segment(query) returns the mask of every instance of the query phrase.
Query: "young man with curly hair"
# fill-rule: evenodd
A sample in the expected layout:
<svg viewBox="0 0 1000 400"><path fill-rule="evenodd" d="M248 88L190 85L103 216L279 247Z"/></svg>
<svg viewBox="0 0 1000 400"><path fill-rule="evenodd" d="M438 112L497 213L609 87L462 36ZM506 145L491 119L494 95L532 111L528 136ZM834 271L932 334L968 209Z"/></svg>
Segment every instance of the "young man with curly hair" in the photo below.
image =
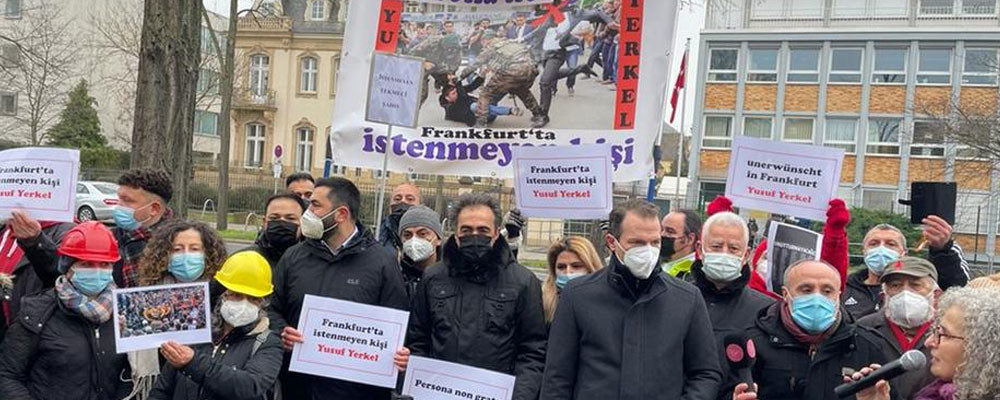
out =
<svg viewBox="0 0 1000 400"><path fill-rule="evenodd" d="M173 194L172 182L169 175L162 170L146 168L127 170L118 180L118 203L112 213L116 226L112 231L118 242L121 258L114 266L113 275L117 286L126 288L138 286L138 262L147 241L158 228L173 217L173 212L167 205Z"/></svg>

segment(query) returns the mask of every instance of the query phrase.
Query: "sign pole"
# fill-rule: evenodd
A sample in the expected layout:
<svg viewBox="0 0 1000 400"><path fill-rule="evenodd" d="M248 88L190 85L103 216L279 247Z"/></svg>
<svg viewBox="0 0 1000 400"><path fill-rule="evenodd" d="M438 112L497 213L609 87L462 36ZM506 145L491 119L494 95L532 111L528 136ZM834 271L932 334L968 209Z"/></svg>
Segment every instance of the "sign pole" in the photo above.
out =
<svg viewBox="0 0 1000 400"><path fill-rule="evenodd" d="M688 72L684 70L684 79L681 96L679 100L681 103L681 116L679 134L678 149L676 171L675 197L680 204L681 169L683 160L683 149L685 130L686 111L687 81ZM684 55L685 58L683 62L687 69L691 67L687 63L689 55L691 39L687 37Z"/></svg>
<svg viewBox="0 0 1000 400"><path fill-rule="evenodd" d="M389 142L392 136L393 125L389 124L388 127L386 137L386 144L384 148L384 157L381 172L381 177L378 191L376 210L376 218L375 222L376 226L375 234L376 238L380 236L381 225L385 200L385 192L387 184L387 170L389 151Z"/></svg>

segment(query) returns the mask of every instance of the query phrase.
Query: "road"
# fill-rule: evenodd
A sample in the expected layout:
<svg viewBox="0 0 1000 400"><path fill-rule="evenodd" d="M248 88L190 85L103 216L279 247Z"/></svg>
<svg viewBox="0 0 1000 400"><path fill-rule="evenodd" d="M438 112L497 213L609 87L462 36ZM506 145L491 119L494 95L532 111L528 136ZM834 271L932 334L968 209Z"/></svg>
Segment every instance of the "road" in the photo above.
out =
<svg viewBox="0 0 1000 400"><path fill-rule="evenodd" d="M238 251L246 248L252 245L249 243L226 241L225 246L228 254L232 254Z"/></svg>

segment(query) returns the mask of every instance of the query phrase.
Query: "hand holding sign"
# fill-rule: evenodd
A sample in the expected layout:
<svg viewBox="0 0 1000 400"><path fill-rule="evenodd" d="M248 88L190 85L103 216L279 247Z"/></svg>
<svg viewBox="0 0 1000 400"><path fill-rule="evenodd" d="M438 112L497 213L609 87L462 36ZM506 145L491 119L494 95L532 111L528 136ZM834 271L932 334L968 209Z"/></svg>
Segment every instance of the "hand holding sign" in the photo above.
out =
<svg viewBox="0 0 1000 400"><path fill-rule="evenodd" d="M77 178L79 171L79 150L52 148L33 148L29 147L0 151L0 219L10 215L15 210L29 210L35 218L51 221L72 222L74 217L76 200L75 193Z"/></svg>
<svg viewBox="0 0 1000 400"><path fill-rule="evenodd" d="M42 230L41 224L36 220L32 218L24 211L15 210L11 212L11 218L9 224L13 232L15 238L22 241L28 240L36 238L41 234Z"/></svg>

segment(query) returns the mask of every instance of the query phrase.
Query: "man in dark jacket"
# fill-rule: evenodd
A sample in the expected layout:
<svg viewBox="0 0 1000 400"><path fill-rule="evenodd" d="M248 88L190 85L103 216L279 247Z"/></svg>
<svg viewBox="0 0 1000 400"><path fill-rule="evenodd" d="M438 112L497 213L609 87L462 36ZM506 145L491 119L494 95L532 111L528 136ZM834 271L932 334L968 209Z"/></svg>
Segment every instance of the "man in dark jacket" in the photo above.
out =
<svg viewBox="0 0 1000 400"><path fill-rule="evenodd" d="M118 243L121 257L114 269L114 281L121 289L138 286L138 262L148 240L161 225L173 218L173 211L167 206L173 195L172 182L169 175L162 170L147 168L128 170L118 180L119 188L117 193L118 203L112 212L116 226L112 231Z"/></svg>
<svg viewBox="0 0 1000 400"><path fill-rule="evenodd" d="M318 179L308 211L302 217L301 230L306 239L288 250L279 262L274 272L274 291L269 312L272 330L280 333L286 349L290 351L293 345L303 341L302 333L293 326L298 323L305 295L313 295L399 309L407 309L407 298L397 263L375 240L370 231L357 220L360 207L360 193L353 183L343 178ZM349 400L389 399L390 390L361 384L288 372L287 365L283 368L282 385L286 399L306 399L333 398Z"/></svg>
<svg viewBox="0 0 1000 400"><path fill-rule="evenodd" d="M749 232L744 220L736 214L729 212L721 212L713 215L705 222L700 243L703 260L696 260L692 266L691 274L707 305L715 338L720 350L718 354L723 375L722 385L718 396L719 400L730 399L733 388L740 382L738 372L730 369L725 355L724 344L727 335L742 334L754 325L754 321L760 310L774 303L773 299L747 286L752 273L747 261L750 254L748 247Z"/></svg>
<svg viewBox="0 0 1000 400"><path fill-rule="evenodd" d="M468 94L485 83L485 79L477 76L469 85L464 85L457 81L453 76L449 76L450 83L443 88L439 101L440 105L445 109L445 120L464 123L472 128L476 123L476 110L478 106L478 98ZM496 105L505 94L501 93L494 96L489 106L489 115L486 122L491 123L500 115L519 115L520 111L515 108Z"/></svg>
<svg viewBox="0 0 1000 400"><path fill-rule="evenodd" d="M843 382L843 374L874 363L883 364L887 361L882 351L878 337L868 329L852 325L837 302L841 293L840 275L835 268L823 261L803 260L793 264L786 269L783 282L783 300L760 311L754 326L748 332L756 347L757 357L752 373L760 399L777 400L835 400L834 388Z"/></svg>
<svg viewBox="0 0 1000 400"><path fill-rule="evenodd" d="M399 256L401 269L408 296L412 298L419 283L423 278L424 272L431 266L440 261L442 229L441 224L441 219L438 213L425 206L419 205L410 208L399 221L399 234L403 243L402 250Z"/></svg>
<svg viewBox="0 0 1000 400"><path fill-rule="evenodd" d="M299 224L302 216L306 210L307 205L299 197L292 193L282 193L271 196L266 202L264 222L262 231L252 247L247 248L264 256L273 268L277 265L280 259L289 248L299 242Z"/></svg>
<svg viewBox="0 0 1000 400"><path fill-rule="evenodd" d="M378 241L390 255L396 255L402 248L402 242L399 236L399 221L408 208L412 206L421 204L422 198L419 187L411 183L403 183L394 188L389 199L389 214L383 218L378 235Z"/></svg>
<svg viewBox="0 0 1000 400"><path fill-rule="evenodd" d="M915 349L921 351L930 360L931 354L924 342L931 333L931 327L936 310L937 299L943 294L937 283L938 274L933 264L923 259L914 257L902 257L885 271L881 277L885 301L884 312L877 312L867 316L858 321L858 325L869 328L882 338L881 346L887 359L892 360L899 359L904 352ZM930 362L924 368L906 373L891 382L892 392L899 394L900 398L909 399L935 379L930 372Z"/></svg>
<svg viewBox="0 0 1000 400"><path fill-rule="evenodd" d="M898 228L887 224L880 224L870 229L863 240L864 258L867 268L850 275L847 280L846 290L843 295L842 302L845 308L856 321L879 310L882 288L880 278L885 269L900 257L907 256L907 247L906 238ZM923 236L929 249L928 257L937 269L939 276L938 282L941 289L946 290L953 286L963 286L969 281L969 271L967 262L962 258L962 250L952 239L952 227L938 216L930 216L924 220Z"/></svg>
<svg viewBox="0 0 1000 400"><path fill-rule="evenodd" d="M444 245L443 262L430 267L425 273L412 302L412 312L407 338L408 348L396 353L397 366L405 368L409 353L491 370L515 376L514 400L536 400L538 396L545 356L546 329L541 298L541 284L534 274L514 261L504 239L498 240L501 217L499 202L485 194L471 193L460 197L451 212L451 220L456 221L456 233Z"/></svg>
<svg viewBox="0 0 1000 400"><path fill-rule="evenodd" d="M550 334L541 398L547 400L577 399L581 400L698 399L715 399L721 379L718 354L706 305L695 287L668 275L659 268L660 229L656 206L642 200L632 200L618 206L611 212L606 242L612 253L610 266L592 274L572 280L561 294Z"/></svg>

